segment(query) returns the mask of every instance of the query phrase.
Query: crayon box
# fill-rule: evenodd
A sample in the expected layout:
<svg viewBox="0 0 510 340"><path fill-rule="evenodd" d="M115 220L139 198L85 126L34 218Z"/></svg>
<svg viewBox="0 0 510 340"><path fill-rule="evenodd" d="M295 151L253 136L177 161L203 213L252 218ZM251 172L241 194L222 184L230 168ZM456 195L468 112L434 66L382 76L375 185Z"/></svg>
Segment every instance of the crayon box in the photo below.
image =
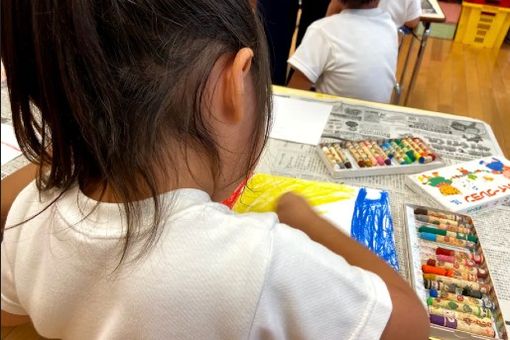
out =
<svg viewBox="0 0 510 340"><path fill-rule="evenodd" d="M386 139L372 139L352 141L324 142L320 143L317 147L318 153L332 177L337 178L343 178L364 176L398 174L408 174L415 173L444 166L444 163L439 155L430 148L421 138L412 136L405 136L400 138Z"/></svg>
<svg viewBox="0 0 510 340"><path fill-rule="evenodd" d="M510 202L510 162L501 156L494 156L446 167L411 175L406 178L407 185L416 192L423 193L435 199L442 207L455 212L471 213L486 208L499 204Z"/></svg>
<svg viewBox="0 0 510 340"><path fill-rule="evenodd" d="M426 307L431 323L431 337L443 339L508 339L508 330L505 325L505 320L491 276L490 266L485 256L472 220L469 216L416 205L404 205L406 226L405 233L408 250L408 271L411 284Z"/></svg>

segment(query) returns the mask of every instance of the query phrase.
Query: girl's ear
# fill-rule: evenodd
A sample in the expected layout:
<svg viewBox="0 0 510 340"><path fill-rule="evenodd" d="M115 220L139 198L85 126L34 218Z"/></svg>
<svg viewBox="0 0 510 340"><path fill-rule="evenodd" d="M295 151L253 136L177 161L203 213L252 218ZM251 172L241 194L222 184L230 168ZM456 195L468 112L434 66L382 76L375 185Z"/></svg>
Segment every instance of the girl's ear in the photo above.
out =
<svg viewBox="0 0 510 340"><path fill-rule="evenodd" d="M249 75L250 73L253 55L253 51L249 48L243 48L238 51L233 60L228 74L225 79L226 81L226 85L224 93L224 102L226 106L227 119L232 123L237 123L245 117L246 103L246 89L248 88L247 83L250 79Z"/></svg>

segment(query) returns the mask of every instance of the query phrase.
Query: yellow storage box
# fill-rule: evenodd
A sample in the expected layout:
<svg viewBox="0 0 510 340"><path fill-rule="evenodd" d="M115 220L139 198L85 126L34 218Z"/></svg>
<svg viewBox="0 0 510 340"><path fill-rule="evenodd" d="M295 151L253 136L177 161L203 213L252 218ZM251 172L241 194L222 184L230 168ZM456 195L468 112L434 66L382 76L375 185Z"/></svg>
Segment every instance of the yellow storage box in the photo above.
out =
<svg viewBox="0 0 510 340"><path fill-rule="evenodd" d="M510 27L510 8L507 8L463 2L461 16L454 41L478 47L492 48L499 49L501 46Z"/></svg>

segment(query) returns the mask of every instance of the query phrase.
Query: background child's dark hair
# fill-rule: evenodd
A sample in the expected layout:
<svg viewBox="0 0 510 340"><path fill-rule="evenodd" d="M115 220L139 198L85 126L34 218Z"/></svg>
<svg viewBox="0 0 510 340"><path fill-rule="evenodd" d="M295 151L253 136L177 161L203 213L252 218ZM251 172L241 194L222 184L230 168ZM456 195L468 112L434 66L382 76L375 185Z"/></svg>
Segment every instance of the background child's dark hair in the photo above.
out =
<svg viewBox="0 0 510 340"><path fill-rule="evenodd" d="M336 0L342 3L344 9L358 9L372 7L377 7L379 0ZM389 0L392 1L396 1L394 0ZM371 5L373 6L368 6Z"/></svg>
<svg viewBox="0 0 510 340"><path fill-rule="evenodd" d="M247 0L108 0L40 0L34 1L2 0L1 56L5 66L15 132L25 156L40 165L37 184L41 192L56 188L64 192L77 182L83 187L92 182L103 183L113 190L116 196L124 205L127 216L126 235L123 241L121 263L133 244L143 222L141 206L135 202L141 193L152 195L155 210L149 231L143 234L140 256L153 245L159 235L163 211L155 178L167 163L159 160L162 153L169 154L163 141L170 137L183 145L191 142L202 148L205 154L210 156L215 172L219 171L218 146L205 125L201 114L206 83L212 67L221 56L232 55L245 46L254 50L252 72L258 116L256 129L251 137L251 156L246 167L246 173L253 167L260 155L260 140L266 141L270 118L271 92L267 51L263 29ZM170 179L178 176L175 169L168 169Z"/></svg>

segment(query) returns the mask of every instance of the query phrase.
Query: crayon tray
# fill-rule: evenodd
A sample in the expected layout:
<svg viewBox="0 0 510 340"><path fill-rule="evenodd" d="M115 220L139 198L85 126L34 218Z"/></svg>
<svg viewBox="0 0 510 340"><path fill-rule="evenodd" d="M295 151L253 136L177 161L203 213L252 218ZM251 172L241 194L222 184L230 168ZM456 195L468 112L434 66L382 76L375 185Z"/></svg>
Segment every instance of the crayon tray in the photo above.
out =
<svg viewBox="0 0 510 340"><path fill-rule="evenodd" d="M337 178L359 177L364 176L399 174L409 174L416 173L441 167L445 165L440 156L435 152L419 138L410 136L401 138L387 139L351 141L327 142L319 143L317 150L332 177ZM411 149L403 145L404 141L410 140L416 149Z"/></svg>
<svg viewBox="0 0 510 340"><path fill-rule="evenodd" d="M431 337L443 339L508 339L508 334L488 265L471 218L468 216L437 209L413 205L404 205L405 219L405 233L408 249L408 270L410 282L429 313L431 324Z"/></svg>

